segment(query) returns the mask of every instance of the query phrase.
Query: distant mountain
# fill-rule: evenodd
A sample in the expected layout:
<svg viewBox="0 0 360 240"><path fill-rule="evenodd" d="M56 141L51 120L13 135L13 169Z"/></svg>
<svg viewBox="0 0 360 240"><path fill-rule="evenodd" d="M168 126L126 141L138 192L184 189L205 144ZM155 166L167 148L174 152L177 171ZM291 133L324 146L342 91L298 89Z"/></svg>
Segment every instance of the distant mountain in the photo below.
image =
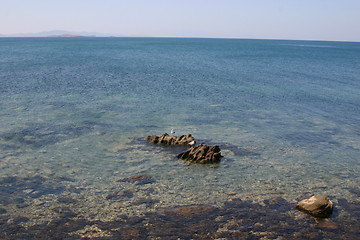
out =
<svg viewBox="0 0 360 240"><path fill-rule="evenodd" d="M119 35L90 32L73 32L62 30L55 30L53 31L47 31L36 33L27 33L7 34L0 34L0 37L111 37L119 37Z"/></svg>
<svg viewBox="0 0 360 240"><path fill-rule="evenodd" d="M96 37L96 35L81 35L65 34L62 34L58 35L51 35L46 37L66 37L64 38L71 37Z"/></svg>

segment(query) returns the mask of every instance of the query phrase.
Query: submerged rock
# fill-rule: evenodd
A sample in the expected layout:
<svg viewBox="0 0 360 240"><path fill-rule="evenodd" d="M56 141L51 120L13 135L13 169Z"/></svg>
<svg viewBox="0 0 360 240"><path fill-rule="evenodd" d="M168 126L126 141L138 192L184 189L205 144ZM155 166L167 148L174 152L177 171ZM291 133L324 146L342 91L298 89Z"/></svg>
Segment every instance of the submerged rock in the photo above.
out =
<svg viewBox="0 0 360 240"><path fill-rule="evenodd" d="M143 174L141 175L137 175L129 177L119 179L118 182L124 182L135 183L137 185L141 185L153 183L155 182L151 176L147 174Z"/></svg>
<svg viewBox="0 0 360 240"><path fill-rule="evenodd" d="M151 136L148 136L144 139L147 141L155 144L172 145L188 145L193 142L194 143L195 143L195 139L191 134L185 135L181 135L180 137L168 135L167 133L162 134L160 137L155 135Z"/></svg>
<svg viewBox="0 0 360 240"><path fill-rule="evenodd" d="M327 197L323 196L312 196L311 198L303 200L298 203L296 207L300 210L311 215L315 217L324 218L330 217L333 211L333 204Z"/></svg>
<svg viewBox="0 0 360 240"><path fill-rule="evenodd" d="M109 193L106 197L107 200L112 199L129 198L133 197L133 192L128 190L123 190L125 191L116 191Z"/></svg>
<svg viewBox="0 0 360 240"><path fill-rule="evenodd" d="M195 163L207 164L210 163L219 163L221 159L221 155L220 148L216 145L212 147L208 145L202 145L202 144L198 146L193 146L191 147L186 151L177 155L177 157L190 162Z"/></svg>
<svg viewBox="0 0 360 240"><path fill-rule="evenodd" d="M217 207L212 206L204 204L192 204L194 205L174 206L176 207L166 208L160 208L157 210L157 214L163 215L167 215L169 218L173 218L173 220L183 219L184 220L190 220L196 217L201 217L201 215L205 216L209 216L213 214L215 214L214 218L216 218L219 210Z"/></svg>

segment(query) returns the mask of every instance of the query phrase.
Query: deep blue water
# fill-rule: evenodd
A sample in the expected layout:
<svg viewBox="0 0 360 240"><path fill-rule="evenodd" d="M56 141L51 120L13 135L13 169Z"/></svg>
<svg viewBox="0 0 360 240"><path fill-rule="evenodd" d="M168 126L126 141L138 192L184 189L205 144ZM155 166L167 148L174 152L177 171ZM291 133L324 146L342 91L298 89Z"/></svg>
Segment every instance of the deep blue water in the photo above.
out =
<svg viewBox="0 0 360 240"><path fill-rule="evenodd" d="M163 208L193 204L206 204L220 208L233 199L251 200L255 204L281 197L291 204L316 194L326 195L338 205L337 215L332 219L341 221L350 214L342 199L354 204L360 202L360 165L360 43L264 40L135 38L0 38L0 214L4 224L12 219L27 218L17 224L27 227L50 222L55 218L61 218L61 214L53 210L65 205L80 218L105 221L114 220L119 214L140 215ZM168 133L173 127L178 135L190 133L201 143L218 144L224 157L218 166L190 165L174 157L181 149L154 146L143 141L144 136ZM117 180L140 174L148 174L152 180L147 184L136 184ZM108 197L119 191L123 191L121 197ZM296 211L291 212L302 219L308 219ZM147 202L139 203L139 199L152 199Z"/></svg>

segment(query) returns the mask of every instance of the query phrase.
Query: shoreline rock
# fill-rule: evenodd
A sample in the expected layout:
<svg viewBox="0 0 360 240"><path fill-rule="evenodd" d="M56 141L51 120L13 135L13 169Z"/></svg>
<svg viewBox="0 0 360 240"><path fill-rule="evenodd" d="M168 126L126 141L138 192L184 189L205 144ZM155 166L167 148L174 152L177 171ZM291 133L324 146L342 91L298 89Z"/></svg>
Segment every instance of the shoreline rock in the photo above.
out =
<svg viewBox="0 0 360 240"><path fill-rule="evenodd" d="M333 204L327 197L323 196L312 196L311 198L300 201L296 206L299 210L309 214L315 217L323 218L327 218L330 217L333 211Z"/></svg>
<svg viewBox="0 0 360 240"><path fill-rule="evenodd" d="M186 151L177 155L178 158L194 163L209 164L215 163L219 163L221 159L222 158L221 153L219 146L215 145L215 146L204 145L200 145L191 147Z"/></svg>
<svg viewBox="0 0 360 240"><path fill-rule="evenodd" d="M174 136L172 136L166 133L162 134L164 135L158 136L154 135L150 136L148 136L144 139L147 141L155 144L172 145L188 145L193 142L195 143L195 139L191 134L185 135L181 135L180 137Z"/></svg>

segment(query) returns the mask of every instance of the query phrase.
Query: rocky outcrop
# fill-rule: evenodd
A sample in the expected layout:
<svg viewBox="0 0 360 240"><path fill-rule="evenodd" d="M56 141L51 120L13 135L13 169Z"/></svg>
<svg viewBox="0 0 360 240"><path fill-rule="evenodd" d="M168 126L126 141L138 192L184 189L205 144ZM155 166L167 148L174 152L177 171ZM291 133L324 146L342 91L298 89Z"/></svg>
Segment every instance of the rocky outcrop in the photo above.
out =
<svg viewBox="0 0 360 240"><path fill-rule="evenodd" d="M330 217L333 211L333 204L327 197L323 196L312 196L311 198L303 200L298 203L296 207L300 210L311 215L315 217L324 218Z"/></svg>
<svg viewBox="0 0 360 240"><path fill-rule="evenodd" d="M185 135L181 135L180 137L168 135L169 134L165 133L161 136L160 137L155 135L151 136L148 136L144 139L147 141L155 144L172 145L188 145L192 143L193 144L195 143L195 139L194 138L191 134Z"/></svg>
<svg viewBox="0 0 360 240"><path fill-rule="evenodd" d="M221 159L221 155L220 148L216 145L212 147L208 145L202 145L202 144L198 146L193 146L191 147L186 151L177 155L177 157L190 162L195 163L207 164L210 163L219 163Z"/></svg>
<svg viewBox="0 0 360 240"><path fill-rule="evenodd" d="M155 144L170 145L190 145L191 147L186 151L177 155L177 157L190 162L195 163L207 164L210 163L219 163L222 157L219 146L214 146L204 145L194 146L196 142L194 137L190 134L186 135L182 135L179 137L171 135L165 133L160 136L152 135L154 136L148 136L144 139L147 141Z"/></svg>

